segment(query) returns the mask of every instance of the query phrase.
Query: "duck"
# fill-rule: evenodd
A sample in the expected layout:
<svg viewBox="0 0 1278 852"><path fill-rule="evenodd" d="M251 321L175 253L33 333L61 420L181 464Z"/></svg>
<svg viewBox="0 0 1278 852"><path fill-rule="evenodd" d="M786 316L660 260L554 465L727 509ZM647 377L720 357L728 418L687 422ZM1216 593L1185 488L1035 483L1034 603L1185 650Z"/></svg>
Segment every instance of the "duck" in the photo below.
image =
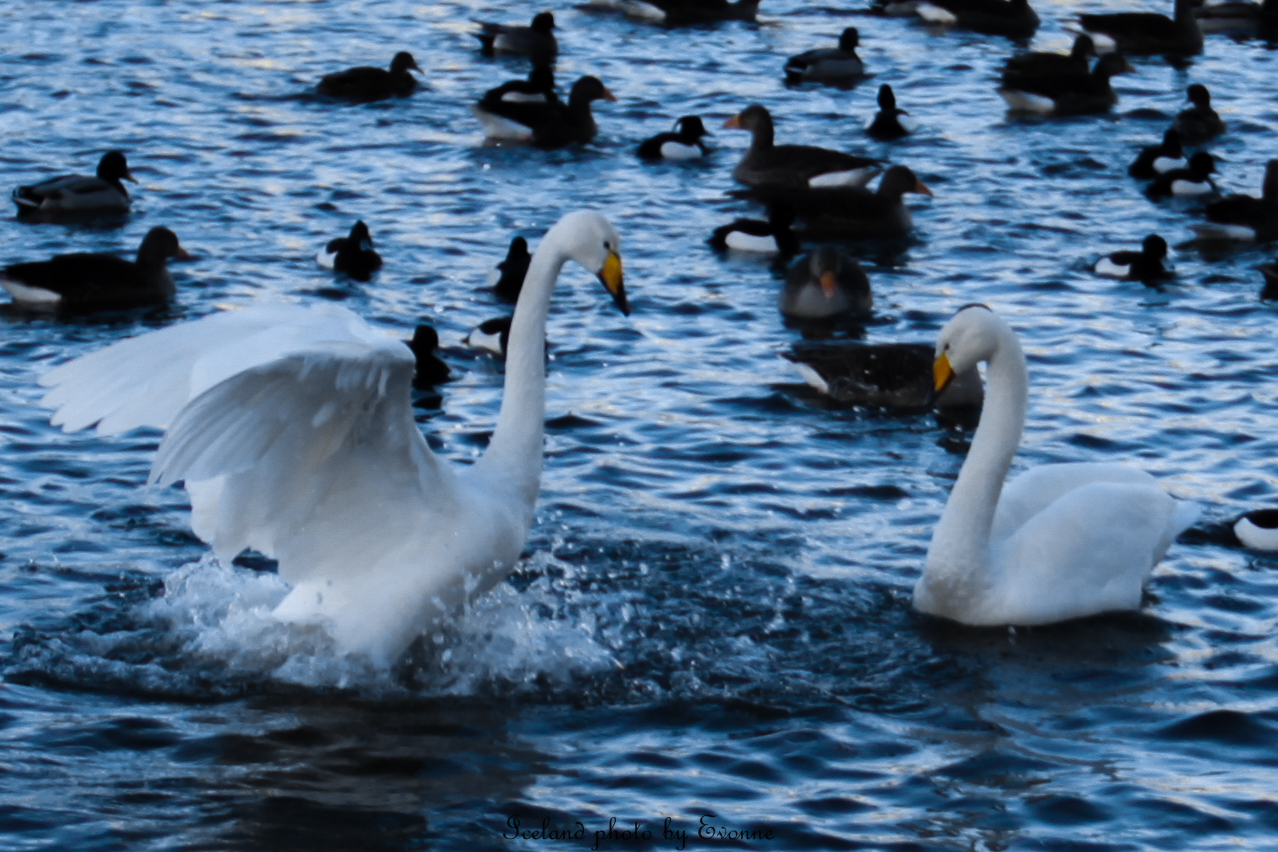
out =
<svg viewBox="0 0 1278 852"><path fill-rule="evenodd" d="M1196 197L1217 193L1217 188L1209 175L1217 173L1214 159L1208 152L1200 151L1191 156L1186 168L1168 171L1156 177L1146 190L1146 194L1152 198L1176 196L1181 197Z"/></svg>
<svg viewBox="0 0 1278 852"><path fill-rule="evenodd" d="M545 404L544 329L552 291L562 266L571 259L597 275L621 313L628 314L617 231L598 211L566 213L545 235L535 254L512 321L500 414L486 450L474 464L451 464L433 452L414 421L410 388L416 359L400 340L381 332L339 304L258 304L153 331L55 367L40 378L53 424L71 432L93 426L105 437L147 426L164 430L148 482L161 487L182 481L191 500L193 530L224 564L249 546L278 561L278 576L292 588L271 612L278 621L326 632L338 653L388 672L418 635L443 629L471 601L505 579L517 564L534 517L543 463Z"/></svg>
<svg viewBox="0 0 1278 852"><path fill-rule="evenodd" d="M868 314L873 307L873 297L867 275L855 259L831 246L827 245L797 259L790 267L778 298L778 307L781 314L788 318L802 320L831 320L853 314Z"/></svg>
<svg viewBox="0 0 1278 852"><path fill-rule="evenodd" d="M1111 84L1112 76L1133 71L1131 64L1120 54L1111 53L1103 56L1097 61L1090 74L1077 77L1061 76L1039 78L1035 81L1023 76L1018 84L1024 88L1001 87L998 91L1011 111L1060 116L1086 115L1107 112L1118 100Z"/></svg>
<svg viewBox="0 0 1278 852"><path fill-rule="evenodd" d="M499 299L510 302L517 301L531 260L526 239L520 235L512 239L506 256L489 275L488 285Z"/></svg>
<svg viewBox="0 0 1278 852"><path fill-rule="evenodd" d="M709 134L699 116L691 115L679 118L675 123L673 131L658 134L642 142L638 148L637 154L642 160L684 160L697 159L710 153L706 144L702 139Z"/></svg>
<svg viewBox="0 0 1278 852"><path fill-rule="evenodd" d="M131 205L131 199L122 181L137 182L130 172L124 152L112 150L105 153L100 160L94 176L73 175L61 176L30 185L20 186L13 191L12 196L19 218L55 218L61 215L93 215L127 213Z"/></svg>
<svg viewBox="0 0 1278 852"><path fill-rule="evenodd" d="M1168 277L1169 273L1163 266L1163 261L1166 257L1168 249L1166 241L1160 235L1152 234L1143 239L1141 251L1123 250L1111 253L1099 259L1093 269L1098 276L1126 280L1139 281L1149 284Z"/></svg>
<svg viewBox="0 0 1278 852"><path fill-rule="evenodd" d="M1203 38L1194 9L1198 0L1174 0L1174 15L1172 19L1158 13L1130 12L1081 15L1079 19L1082 30L1092 38L1098 52L1117 50L1129 56L1167 55L1172 56L1184 56L1200 53L1203 46Z"/></svg>
<svg viewBox="0 0 1278 852"><path fill-rule="evenodd" d="M1179 132L1173 127L1165 131L1161 144L1144 148L1129 167L1128 171L1132 177L1140 179L1151 179L1174 169L1187 168L1188 162L1184 156L1182 140Z"/></svg>
<svg viewBox="0 0 1278 852"><path fill-rule="evenodd" d="M353 226L348 236L330 240L316 256L316 261L321 267L343 273L358 281L368 281L373 273L382 267L382 259L375 250L368 228L362 220L358 220Z"/></svg>
<svg viewBox="0 0 1278 852"><path fill-rule="evenodd" d="M323 76L317 85L317 92L321 95L360 103L384 100L393 97L405 97L412 94L418 83L409 71L421 70L410 53L402 51L395 54L388 70L369 66L361 66Z"/></svg>
<svg viewBox="0 0 1278 852"><path fill-rule="evenodd" d="M473 34L480 42L481 54L491 57L496 52L501 52L529 56L536 64L548 64L557 57L558 47L554 33L555 21L552 12L546 11L534 15L529 26L516 26L485 22L477 22L481 29Z"/></svg>
<svg viewBox="0 0 1278 852"><path fill-rule="evenodd" d="M953 25L984 34L1005 36L1013 38L1027 38L1033 35L1039 25L1039 18L1026 0L924 0L916 5L915 14L926 23L946 26Z"/></svg>
<svg viewBox="0 0 1278 852"><path fill-rule="evenodd" d="M436 355L439 345L438 333L433 326L422 322L415 327L413 337L405 343L413 354L415 362L412 387L423 390L451 381L451 372L449 366Z"/></svg>
<svg viewBox="0 0 1278 852"><path fill-rule="evenodd" d="M168 259L190 260L191 256L180 244L173 231L165 227L154 227L144 236L134 261L103 253L75 253L56 256L48 260L13 264L0 270L0 286L10 294L15 305L28 310L80 313L108 310L119 310L165 303L176 294L175 285L166 265Z"/></svg>
<svg viewBox="0 0 1278 852"><path fill-rule="evenodd" d="M1211 240L1230 240L1246 242L1268 242L1278 239L1278 159L1271 159L1266 166L1261 198L1243 194L1232 194L1209 204L1204 211L1208 223L1192 226L1200 238Z"/></svg>
<svg viewBox="0 0 1278 852"><path fill-rule="evenodd" d="M1202 143L1224 131L1224 123L1212 107L1209 90L1201 84L1191 84L1187 90L1187 98L1192 106L1181 111L1173 121L1172 128L1176 130L1186 144L1194 145Z"/></svg>
<svg viewBox="0 0 1278 852"><path fill-rule="evenodd" d="M591 102L601 99L611 101L617 100L596 76L584 76L576 81L571 88L567 104L557 102L539 103L483 99L472 109L490 139L529 142L538 148L553 149L576 143L586 143L592 140L598 131L591 110Z"/></svg>
<svg viewBox="0 0 1278 852"><path fill-rule="evenodd" d="M799 242L791 227L794 220L793 210L785 203L775 203L768 206L768 217L766 221L754 219L738 219L729 224L716 228L707 243L717 250L730 250L763 254L777 254L783 257L790 257L799 250Z"/></svg>
<svg viewBox="0 0 1278 852"><path fill-rule="evenodd" d="M470 331L464 340L464 344L470 348L490 353L501 359L506 358L512 319L511 315L489 319L483 322Z"/></svg>
<svg viewBox="0 0 1278 852"><path fill-rule="evenodd" d="M1092 39L1085 34L1078 34L1073 42L1070 53L1066 55L1050 52L1033 52L1014 56L1008 59L1001 72L1002 85L1007 88L1023 89L1027 86L1039 85L1039 81L1046 80L1050 81L1063 77L1071 79L1086 76L1089 72L1089 59L1098 56Z"/></svg>
<svg viewBox="0 0 1278 852"><path fill-rule="evenodd" d="M559 99L555 89L555 83L552 69L545 65L535 65L525 80L508 81L487 91L483 97L482 101L503 101L515 103L557 103Z"/></svg>
<svg viewBox="0 0 1278 852"><path fill-rule="evenodd" d="M970 305L960 309L940 332L935 348L934 387L941 392L953 378L981 362L986 364L985 400L972 444L931 538L922 573L914 588L913 605L919 612L973 626L1040 625L1140 607L1144 583L1176 537L1198 519L1199 506L1172 498L1153 476L1133 466L1116 463L1043 464L1005 481L1024 429L1029 387L1026 360L1016 333L986 305Z"/></svg>
<svg viewBox="0 0 1278 852"><path fill-rule="evenodd" d="M792 84L806 82L839 83L853 80L864 75L864 64L855 52L859 42L859 33L856 27L847 27L841 32L837 47L815 49L790 57L784 67L786 82Z"/></svg>
<svg viewBox="0 0 1278 852"><path fill-rule="evenodd" d="M760 0L736 0L732 3L727 0L643 0L643 5L659 10L657 14L645 11L640 13L643 17L659 18L666 26L691 25L733 20L755 21Z"/></svg>
<svg viewBox="0 0 1278 852"><path fill-rule="evenodd" d="M985 396L979 371L973 367L957 378L941 394L934 393L931 367L934 346L924 343L866 343L855 339L796 343L782 357L792 362L807 384L836 403L901 413L915 413L933 409L961 419L968 410L980 408Z"/></svg>
<svg viewBox="0 0 1278 852"><path fill-rule="evenodd" d="M883 141L892 141L913 133L914 125L908 119L903 122L899 117L909 115L907 111L898 108L893 90L889 84L882 84L876 97L879 109L865 129L868 136Z"/></svg>
<svg viewBox="0 0 1278 852"><path fill-rule="evenodd" d="M1201 5L1195 10L1200 28L1204 33L1216 33L1245 36L1264 31L1270 33L1278 26L1278 0L1264 0L1260 3L1247 2L1247 0L1227 0L1227 2Z"/></svg>
<svg viewBox="0 0 1278 852"><path fill-rule="evenodd" d="M805 226L803 236L821 239L899 239L907 236L913 226L912 218L903 200L904 194L913 193L931 196L932 192L907 166L897 165L887 169L874 192L864 187L831 187L800 189L763 188L751 191L754 196L766 202L787 202Z"/></svg>
<svg viewBox="0 0 1278 852"><path fill-rule="evenodd" d="M1278 300L1278 263L1269 263L1256 266L1255 269L1261 272L1264 279L1264 285L1260 294L1260 299L1269 301Z"/></svg>
<svg viewBox="0 0 1278 852"><path fill-rule="evenodd" d="M752 141L745 154L732 173L735 180L752 187L775 186L794 188L829 186L863 186L881 171L880 161L813 146L799 145L774 145L774 127L772 118L767 108L756 104L748 107L726 121L723 127L748 130L752 135Z"/></svg>
<svg viewBox="0 0 1278 852"><path fill-rule="evenodd" d="M1266 551L1278 550L1278 509L1260 509L1245 513L1234 524L1233 530L1240 543L1251 549Z"/></svg>

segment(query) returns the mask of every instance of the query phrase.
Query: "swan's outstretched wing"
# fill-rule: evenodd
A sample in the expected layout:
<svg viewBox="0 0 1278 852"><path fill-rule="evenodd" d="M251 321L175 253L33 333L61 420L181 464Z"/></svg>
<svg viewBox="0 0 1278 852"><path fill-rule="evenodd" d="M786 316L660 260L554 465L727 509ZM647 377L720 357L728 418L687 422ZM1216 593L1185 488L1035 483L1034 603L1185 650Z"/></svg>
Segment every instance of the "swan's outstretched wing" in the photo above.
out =
<svg viewBox="0 0 1278 852"><path fill-rule="evenodd" d="M170 425L153 466L151 481L164 484L185 480L191 496L194 530L226 558L249 546L280 560L280 576L294 585L309 579L330 579L373 568L392 548L401 547L433 512L450 517L454 492L447 470L432 454L412 418L410 391L415 359L404 344L377 332L344 309L277 306L211 317L133 339L53 370L45 382L56 387L45 400L60 407L54 419L70 430L101 420L100 431L119 431L138 425Z"/></svg>

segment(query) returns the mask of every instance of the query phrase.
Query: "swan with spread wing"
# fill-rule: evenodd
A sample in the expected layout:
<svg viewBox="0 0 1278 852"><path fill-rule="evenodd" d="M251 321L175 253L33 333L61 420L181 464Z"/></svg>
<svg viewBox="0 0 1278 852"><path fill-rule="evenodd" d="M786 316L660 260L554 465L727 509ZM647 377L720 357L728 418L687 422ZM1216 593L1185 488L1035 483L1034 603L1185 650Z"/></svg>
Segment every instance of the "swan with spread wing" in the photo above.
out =
<svg viewBox="0 0 1278 852"><path fill-rule="evenodd" d="M410 398L415 356L408 348L337 305L265 305L215 315L133 338L55 368L41 378L54 423L69 431L93 426L107 436L147 425L166 430L151 471L152 484L184 482L192 504L192 529L225 560L250 547L278 559L280 576L293 587L273 612L284 622L323 622L342 650L387 666L396 660L417 635L506 577L516 564L531 523L542 468L545 374L544 331L553 284L566 261L573 260L597 274L620 309L628 315L617 232L598 212L567 213L547 234L532 258L510 331L502 405L490 445L474 466L453 466L434 456L414 421Z"/></svg>

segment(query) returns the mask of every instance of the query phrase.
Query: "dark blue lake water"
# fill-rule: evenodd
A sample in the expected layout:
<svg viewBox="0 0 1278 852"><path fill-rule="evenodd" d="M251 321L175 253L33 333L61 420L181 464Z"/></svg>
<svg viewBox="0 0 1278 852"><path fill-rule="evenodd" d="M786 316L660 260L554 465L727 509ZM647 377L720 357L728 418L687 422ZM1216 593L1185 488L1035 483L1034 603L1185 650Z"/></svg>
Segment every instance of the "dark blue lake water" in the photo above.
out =
<svg viewBox="0 0 1278 852"><path fill-rule="evenodd" d="M5 187L93 166L106 148L125 149L138 180L133 214L119 227L0 222L0 263L93 249L133 253L147 228L168 225L199 260L174 266L180 294L170 310L98 322L0 316L0 848L19 850L334 850L595 848L652 849L711 846L697 830L740 832L712 843L742 849L1254 849L1273 845L1278 826L1277 562L1239 548L1223 530L1235 515L1278 496L1278 309L1258 299L1263 248L1213 254L1173 247L1177 279L1161 291L1092 276L1094 259L1157 232L1183 245L1195 216L1182 204L1151 204L1125 172L1137 149L1158 139L1192 81L1207 84L1230 130L1214 144L1224 189L1257 193L1278 120L1272 45L1215 36L1185 69L1150 58L1116 81L1121 101L1111 116L1045 121L1009 119L994 86L1011 41L851 14L854 5L764 0L760 23L672 30L558 3L560 85L593 72L619 99L595 109L601 133L590 146L553 152L486 147L468 104L526 66L476 54L471 19L526 20L531 7L457 2L5 3L0 13L0 176ZM480 287L515 232L534 240L566 210L600 208L621 232L634 315L623 318L579 268L566 271L551 309L546 473L525 562L452 631L389 677L337 657L270 620L283 584L260 565L218 566L190 532L184 491L143 488L158 435L65 435L50 426L35 382L51 365L152 328L263 300L337 298L378 326L406 336L422 317L438 325L457 378L421 422L444 456L466 460L481 451L500 404L500 367L456 347L468 328L506 310ZM1045 462L1133 459L1206 514L1155 571L1142 612L1034 630L970 630L921 619L909 604L931 531L962 461L962 443L927 416L890 416L821 405L779 354L802 336L776 313L777 272L755 258L716 256L703 242L714 227L755 209L726 195L747 135L717 126L752 101L772 109L781 139L869 153L912 166L936 197L908 197L917 234L894 250L857 247L877 295L867 339L929 341L960 304L984 300L1010 320L1026 346L1032 381L1027 430L1014 470ZM353 64L383 65L401 48L414 53L430 87L405 100L348 107L312 97L318 76ZM831 41L846 24L858 25L871 78L853 90L784 87L783 57ZM633 156L636 143L691 112L707 117L717 151L706 163L649 166ZM315 250L362 217L387 263L369 284L346 283L314 265ZM885 81L922 128L899 145L872 143L861 130ZM1041 3L1036 49L1068 49L1067 19L1101 3ZM510 839L519 827L583 833L581 840Z"/></svg>

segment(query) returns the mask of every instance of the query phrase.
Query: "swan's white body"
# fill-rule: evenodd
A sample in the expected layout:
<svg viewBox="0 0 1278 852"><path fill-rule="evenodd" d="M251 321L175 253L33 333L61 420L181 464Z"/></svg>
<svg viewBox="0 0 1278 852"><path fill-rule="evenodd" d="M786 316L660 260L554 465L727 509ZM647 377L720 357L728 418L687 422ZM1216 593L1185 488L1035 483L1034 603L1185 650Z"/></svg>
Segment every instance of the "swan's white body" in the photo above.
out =
<svg viewBox="0 0 1278 852"><path fill-rule="evenodd" d="M344 652L363 654L382 667L395 661L417 635L506 577L517 561L531 521L541 473L544 411L544 329L551 291L563 263L572 258L616 282L608 287L626 311L615 230L595 212L566 215L546 236L532 260L512 324L501 413L487 452L471 467L453 467L435 457L415 424L410 401L415 357L403 343L372 328L342 306L263 305L217 315L130 339L56 368L42 377L55 424L70 432L97 423L100 434L115 434L145 425L167 430L152 468L151 483L163 485L184 480L192 503L192 529L225 560L250 547L279 560L279 574L293 589L274 611L282 621L322 621Z"/></svg>
<svg viewBox="0 0 1278 852"><path fill-rule="evenodd" d="M1198 506L1172 499L1148 473L1119 463L1045 464L1003 484L1024 427L1028 387L1026 363L1015 333L990 310L977 306L962 310L942 331L937 344L938 380L947 369L958 373L986 360L986 394L980 422L967 457L931 540L923 574L913 591L916 609L971 625L1035 625L1139 607L1143 584L1176 536L1197 519Z"/></svg>

